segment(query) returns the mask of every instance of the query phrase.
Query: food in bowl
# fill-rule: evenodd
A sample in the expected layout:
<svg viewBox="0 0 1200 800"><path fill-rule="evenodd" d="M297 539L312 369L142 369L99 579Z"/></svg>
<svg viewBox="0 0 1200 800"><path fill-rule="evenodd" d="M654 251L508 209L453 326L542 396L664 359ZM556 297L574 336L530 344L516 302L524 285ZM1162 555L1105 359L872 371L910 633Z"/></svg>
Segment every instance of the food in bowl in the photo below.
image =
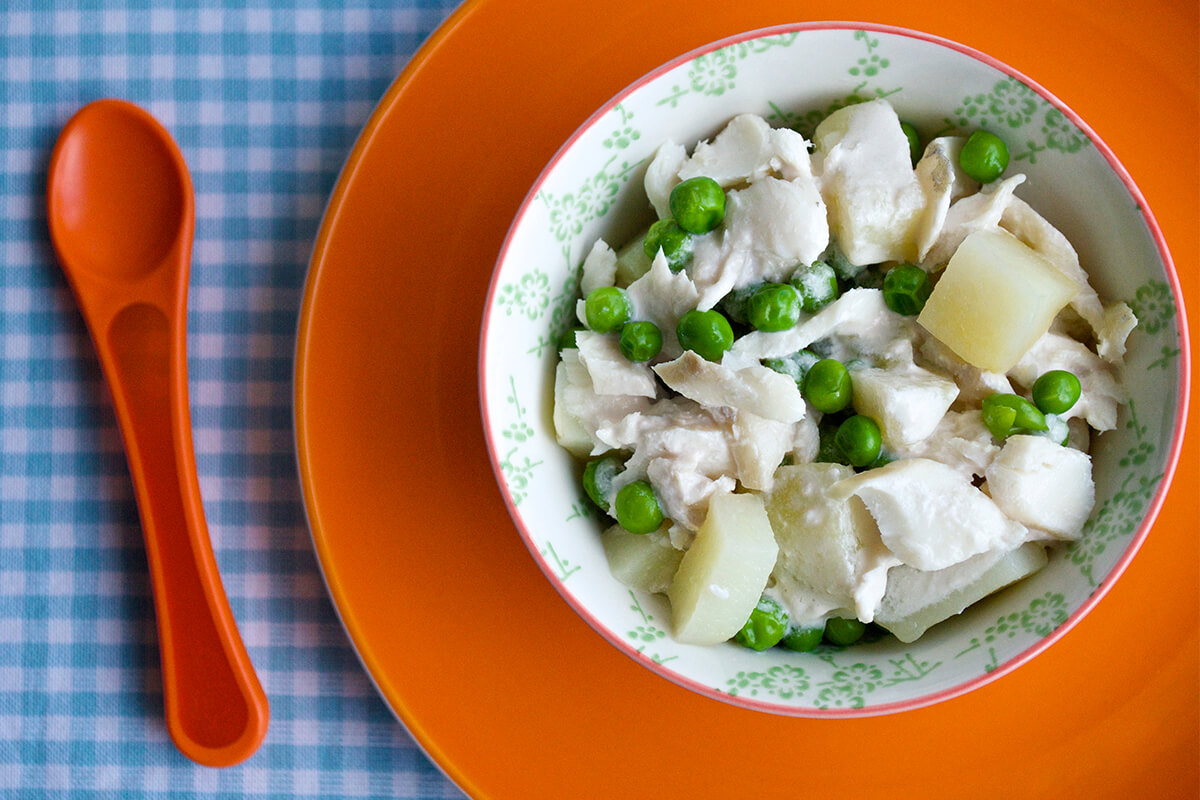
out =
<svg viewBox="0 0 1200 800"><path fill-rule="evenodd" d="M923 149L887 99L848 104L823 118L809 141L797 131L742 113L692 150L667 140L647 165L643 188L658 220L617 250L598 238L583 263L577 315L583 327L568 332L556 366L553 417L558 443L586 463L581 482L591 501L616 521L601 537L611 570L628 587L669 598L672 634L678 642L708 646L732 640L752 649L812 650L821 640L850 645L875 625L907 644L976 601L1043 568L1049 548L1078 540L1096 501L1089 448L1095 435L1116 427L1118 409L1129 398L1120 381L1126 339L1137 322L1127 303L1102 303L1070 242L1016 193L1027 176L1006 174L1009 158L1004 139L981 129L968 136L934 136Z"/></svg>
<svg viewBox="0 0 1200 800"><path fill-rule="evenodd" d="M566 142L537 179L519 210L500 253L484 314L480 353L480 387L484 429L500 491L534 562L554 589L600 636L648 670L691 690L748 709L808 717L854 717L900 711L947 700L988 683L1028 662L1071 630L1103 597L1135 557L1165 496L1180 452L1188 395L1188 342L1178 283L1163 236L1136 185L1101 139L1058 100L1017 71L969 48L927 34L869 23L798 23L736 35L696 50L656 69L605 103ZM557 444L554 423L554 379L562 336L577 322L581 267L599 237L615 245L635 239L658 217L645 194L645 176L661 143L712 140L733 117L749 112L815 140L815 126L833 111L881 97L930 139L985 130L998 135L1009 146L1010 166L994 185L1019 172L1028 176L1016 194L1073 244L1099 297L1126 302L1139 321L1125 343L1123 388L1129 394L1112 429L1088 444L1096 500L1079 538L1045 549L1046 566L929 629L910 645L871 626L853 646L842 645L861 632L857 619L830 618L823 642L800 658L789 649L685 644L676 639L668 595L634 589L614 577L623 568L672 577L677 566L632 557L609 561L611 520L588 500L579 482L584 462ZM919 301L923 290L908 272L895 272L893 299ZM997 428L1020 409L1000 398L988 412ZM626 348L654 348L652 333L632 331ZM774 634L778 624L762 613L752 636ZM629 533L622 537L647 547L660 536ZM813 632L795 630L788 641L801 649ZM690 321L689 335L702 331L711 315ZM768 297L757 313L782 318ZM814 273L810 286L819 296L822 279ZM836 379L826 400L839 402ZM654 521L652 510L642 507L644 525ZM630 266L617 249L620 274Z"/></svg>

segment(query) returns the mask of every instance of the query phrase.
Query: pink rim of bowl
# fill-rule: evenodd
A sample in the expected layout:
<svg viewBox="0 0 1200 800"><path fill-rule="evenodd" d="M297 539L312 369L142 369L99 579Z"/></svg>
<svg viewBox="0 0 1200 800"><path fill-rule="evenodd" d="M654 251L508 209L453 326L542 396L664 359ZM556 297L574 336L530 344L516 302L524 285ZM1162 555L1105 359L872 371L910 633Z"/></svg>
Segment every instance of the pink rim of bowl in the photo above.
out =
<svg viewBox="0 0 1200 800"><path fill-rule="evenodd" d="M1132 177L1101 138L1074 111L1039 84L1005 63L963 44L928 33L881 24L840 21L785 24L746 32L709 43L675 58L638 79L602 105L560 147L538 177L524 199L501 248L485 302L478 363L481 410L491 465L507 509L532 557L551 584L585 622L620 651L658 675L702 695L741 707L772 713L813 718L848 718L876 716L920 708L958 697L1006 675L1040 654L1074 627L1102 599L1134 558L1157 518L1171 484L1182 449L1191 377L1190 345L1182 292L1174 264L1158 223ZM505 260L515 232L546 179L567 151L601 118L638 89L681 64L730 45L777 34L826 30L859 30L903 36L941 46L973 58L1023 83L1060 111L1088 137L1137 204L1160 257L1174 302L1180 341L1180 380L1176 402L1172 442L1164 463L1164 473L1124 553L1094 592L1058 628L989 672L940 691L902 701L860 708L836 709L794 708L744 697L735 698L672 671L630 645L605 626L564 587L531 536L504 480L489 422L485 370L490 313L498 287L498 268Z"/></svg>

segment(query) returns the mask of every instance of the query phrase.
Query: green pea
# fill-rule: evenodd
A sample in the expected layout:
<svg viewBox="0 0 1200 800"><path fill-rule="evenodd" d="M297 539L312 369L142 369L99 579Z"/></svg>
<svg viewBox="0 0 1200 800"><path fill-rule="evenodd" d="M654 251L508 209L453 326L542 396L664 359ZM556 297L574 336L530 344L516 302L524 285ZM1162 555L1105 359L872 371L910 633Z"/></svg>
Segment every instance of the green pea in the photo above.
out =
<svg viewBox="0 0 1200 800"><path fill-rule="evenodd" d="M841 362L827 358L817 362L808 370L801 388L803 396L815 409L824 413L835 413L847 407L852 399L852 382L849 372Z"/></svg>
<svg viewBox="0 0 1200 800"><path fill-rule="evenodd" d="M576 337L578 333L587 330L579 326L567 329L560 338L559 343L559 350L576 349L578 345Z"/></svg>
<svg viewBox="0 0 1200 800"><path fill-rule="evenodd" d="M681 228L689 233L700 234L708 233L720 225L724 218L726 201L725 192L715 180L709 177L698 176L682 181L673 188L669 197L669 204L671 212Z"/></svg>
<svg viewBox="0 0 1200 800"><path fill-rule="evenodd" d="M877 457L867 465L867 469L873 469L885 466L895 460L890 454L881 448L881 449Z"/></svg>
<svg viewBox="0 0 1200 800"><path fill-rule="evenodd" d="M663 338L660 329L653 322L647 321L627 322L621 329L619 340L619 347L623 355L629 360L635 362L643 362L648 361L658 355L662 348Z"/></svg>
<svg viewBox="0 0 1200 800"><path fill-rule="evenodd" d="M1063 414L1075 405L1081 395L1081 385L1079 379L1071 372L1064 370L1051 370L1040 376L1035 382L1032 388L1032 398L1039 410L1046 414Z"/></svg>
<svg viewBox="0 0 1200 800"><path fill-rule="evenodd" d="M780 643L784 647L795 652L807 652L813 650L822 640L825 630L825 625L811 626L796 626L790 627Z"/></svg>
<svg viewBox="0 0 1200 800"><path fill-rule="evenodd" d="M1017 433L1048 430L1044 415L1033 403L1018 395L1006 393L995 393L983 399L981 406L983 422L995 438L1002 440Z"/></svg>
<svg viewBox="0 0 1200 800"><path fill-rule="evenodd" d="M922 153L922 149L920 145L920 138L918 133L913 125L907 122L901 121L901 128L908 140L910 152L910 158L913 166L920 160Z"/></svg>
<svg viewBox="0 0 1200 800"><path fill-rule="evenodd" d="M819 444L817 453L813 460L820 463L834 463L851 466L848 460L836 441L836 433L841 421L835 415L825 415L818 425Z"/></svg>
<svg viewBox="0 0 1200 800"><path fill-rule="evenodd" d="M830 619L826 622L824 634L827 641L835 645L844 646L852 645L861 639L866 629L865 624L856 619L835 617Z"/></svg>
<svg viewBox="0 0 1200 800"><path fill-rule="evenodd" d="M959 166L969 177L981 183L988 183L998 178L1009 165L1009 152L1004 141L990 131L976 130L968 138L959 153Z"/></svg>
<svg viewBox="0 0 1200 800"><path fill-rule="evenodd" d="M884 282L884 270L879 266L871 266L865 268L852 279L851 284L854 288L865 288L882 290Z"/></svg>
<svg viewBox="0 0 1200 800"><path fill-rule="evenodd" d="M619 525L627 531L636 534L645 534L657 530L663 522L664 516L652 487L647 481L639 480L626 485L619 490L614 501L615 517Z"/></svg>
<svg viewBox="0 0 1200 800"><path fill-rule="evenodd" d="M693 351L708 361L719 362L724 354L732 345L734 340L732 329L728 321L721 313L714 310L702 311L694 309L685 313L678 322L676 331L679 342L684 349Z"/></svg>
<svg viewBox="0 0 1200 800"><path fill-rule="evenodd" d="M772 332L786 330L794 326L799 319L801 307L801 302L795 289L788 284L768 283L758 288L748 299L746 312L749 323L757 330Z"/></svg>
<svg viewBox="0 0 1200 800"><path fill-rule="evenodd" d="M762 651L775 646L783 639L788 629L788 615L776 601L764 595L734 638L739 644L757 651Z"/></svg>
<svg viewBox="0 0 1200 800"><path fill-rule="evenodd" d="M831 239L830 243L820 256L819 260L830 265L834 270L839 279L848 281L854 279L866 266L853 264L841 249L835 240Z"/></svg>
<svg viewBox="0 0 1200 800"><path fill-rule="evenodd" d="M798 387L802 387L804 377L812 366L821 359L810 350L804 349L779 359L766 359L762 361L764 366L793 378Z"/></svg>
<svg viewBox="0 0 1200 800"><path fill-rule="evenodd" d="M816 261L810 266L801 268L792 275L791 282L799 296L802 310L812 314L838 297L837 274L833 267L822 261Z"/></svg>
<svg viewBox="0 0 1200 800"><path fill-rule="evenodd" d="M880 454L882 441L880 429L875 421L866 416L856 414L849 417L840 424L835 435L835 441L839 449L843 452L850 464L856 467L865 467L872 464Z"/></svg>
<svg viewBox="0 0 1200 800"><path fill-rule="evenodd" d="M733 289L720 300L716 307L730 322L740 325L749 325L748 310L750 297L765 284L756 284Z"/></svg>
<svg viewBox="0 0 1200 800"><path fill-rule="evenodd" d="M691 234L681 228L676 220L668 218L656 222L649 228L643 243L643 251L650 259L654 259L661 248L671 271L676 273L683 269L692 259L694 244Z"/></svg>
<svg viewBox="0 0 1200 800"><path fill-rule="evenodd" d="M585 494L603 511L609 511L609 503L606 498L610 493L613 480L622 470L623 466L621 461L613 455L591 460L585 467L581 481Z"/></svg>
<svg viewBox="0 0 1200 800"><path fill-rule="evenodd" d="M585 301L585 315L588 326L595 332L606 333L619 329L631 316L631 304L625 291L617 287L601 287L590 292Z"/></svg>
<svg viewBox="0 0 1200 800"><path fill-rule="evenodd" d="M931 293L931 283L928 275L922 268L909 264L900 264L889 270L884 277L882 288L885 303L892 311L907 316L914 316L920 313Z"/></svg>

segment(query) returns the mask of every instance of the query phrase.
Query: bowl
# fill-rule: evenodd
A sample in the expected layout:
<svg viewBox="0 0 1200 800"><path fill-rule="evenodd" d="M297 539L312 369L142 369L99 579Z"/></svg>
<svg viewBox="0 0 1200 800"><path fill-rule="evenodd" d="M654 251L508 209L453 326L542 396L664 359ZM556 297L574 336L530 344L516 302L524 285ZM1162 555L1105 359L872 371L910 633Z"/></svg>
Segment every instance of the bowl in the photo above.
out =
<svg viewBox="0 0 1200 800"><path fill-rule="evenodd" d="M1133 180L1100 138L1063 103L1025 76L985 54L933 35L874 24L832 22L787 25L744 33L701 47L652 71L600 107L562 146L528 193L509 231L493 275L482 326L479 369L483 422L493 467L518 532L547 579L586 622L619 650L659 675L709 697L759 711L810 717L850 717L896 712L947 700L1004 675L1036 656L1075 625L1107 593L1149 534L1179 456L1187 404L1189 356L1180 288L1163 236ZM1009 173L1024 172L1029 178L1017 193L1069 238L1104 301L1125 300L1140 320L1127 343L1125 379L1131 398L1114 429L1096 438L1092 448L1096 503L1079 541L1052 549L1050 561L1040 572L970 607L907 646L890 636L845 648L823 646L811 653L681 644L671 636L670 610L664 596L634 592L612 577L598 535L610 522L590 506L579 487L580 465L556 443L551 415L558 338L574 321L581 262L598 236L617 247L654 219L641 180L658 146L667 139L688 145L713 136L734 115L748 111L809 136L820 119L841 106L883 96L924 134L992 129L1011 144Z"/></svg>

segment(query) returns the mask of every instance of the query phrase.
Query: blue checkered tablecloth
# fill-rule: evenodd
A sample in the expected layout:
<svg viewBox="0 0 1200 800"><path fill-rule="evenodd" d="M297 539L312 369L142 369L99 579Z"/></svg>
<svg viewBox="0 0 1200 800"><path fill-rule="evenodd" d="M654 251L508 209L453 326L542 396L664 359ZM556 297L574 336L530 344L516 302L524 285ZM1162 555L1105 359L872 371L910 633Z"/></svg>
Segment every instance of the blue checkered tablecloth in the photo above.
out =
<svg viewBox="0 0 1200 800"><path fill-rule="evenodd" d="M376 102L423 41L452 10L457 0L306 0L293 4L253 0L217 8L213 2L9 2L0 9L0 799L72 798L461 797L390 714L367 679L328 600L310 544L296 473L291 414L291 383L295 328L311 244L339 169ZM107 95L143 104L173 132L192 171L196 194L196 229L189 307L190 384L198 469L211 536L234 614L272 706L271 728L261 749L246 763L222 771L196 766L174 749L165 732L154 616L139 521L115 419L88 335L48 244L43 191L49 154L59 128L82 104Z"/></svg>

